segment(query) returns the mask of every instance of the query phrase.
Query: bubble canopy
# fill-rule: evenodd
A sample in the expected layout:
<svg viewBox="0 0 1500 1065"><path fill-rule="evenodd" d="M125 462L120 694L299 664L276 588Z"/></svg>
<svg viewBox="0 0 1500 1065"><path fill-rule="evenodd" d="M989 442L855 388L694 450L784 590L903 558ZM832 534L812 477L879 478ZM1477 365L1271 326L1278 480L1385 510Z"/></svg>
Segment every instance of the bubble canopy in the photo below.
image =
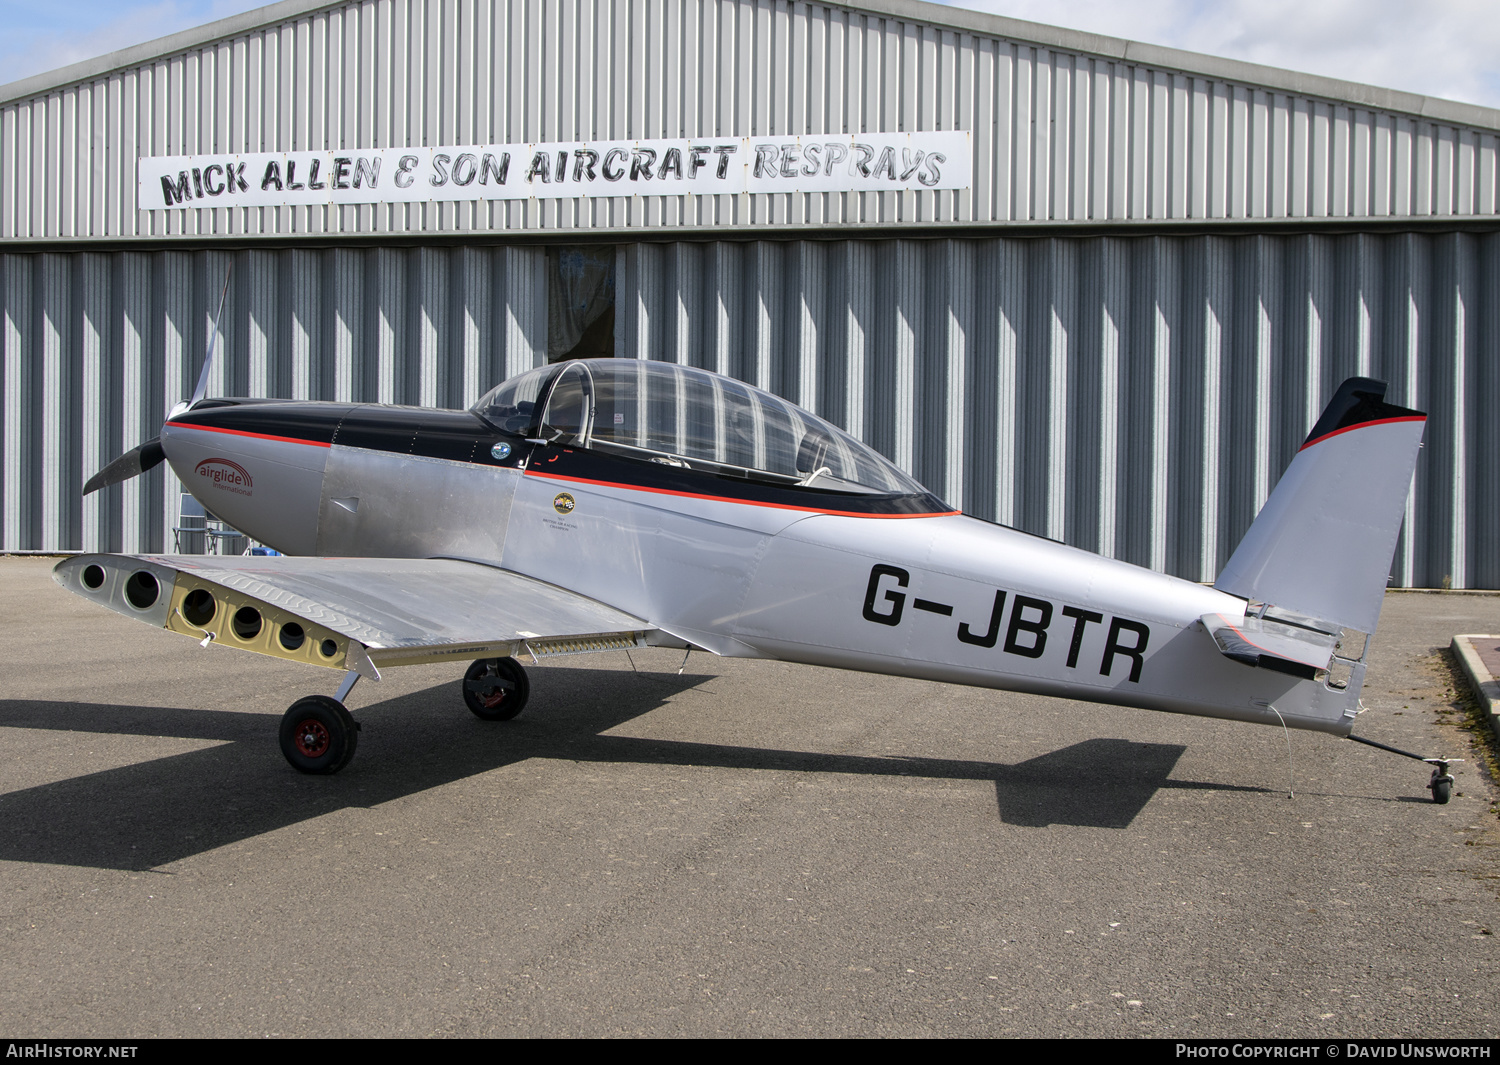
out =
<svg viewBox="0 0 1500 1065"><path fill-rule="evenodd" d="M925 494L925 489L872 449L822 419L778 397L735 380L695 368L668 363L625 359L575 360L539 368L511 378L482 397L470 410L499 430L530 439L723 476L741 477L776 484L864 494L900 495Z"/></svg>

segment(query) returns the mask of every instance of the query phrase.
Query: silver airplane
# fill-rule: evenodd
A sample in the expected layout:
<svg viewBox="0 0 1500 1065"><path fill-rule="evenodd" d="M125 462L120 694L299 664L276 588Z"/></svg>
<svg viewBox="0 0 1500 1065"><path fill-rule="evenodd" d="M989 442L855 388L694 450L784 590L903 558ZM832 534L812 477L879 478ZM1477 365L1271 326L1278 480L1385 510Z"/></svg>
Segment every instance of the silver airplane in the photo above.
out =
<svg viewBox="0 0 1500 1065"><path fill-rule="evenodd" d="M201 640L346 672L336 696L308 695L285 712L279 738L286 759L302 773L338 773L355 754L359 728L343 704L356 681L402 665L471 659L462 688L469 709L484 720L510 720L526 706L529 684L521 659L656 646L795 662L1350 735L1426 415L1386 403L1384 383L1355 377L1339 388L1212 588L958 513L872 449L819 417L739 381L677 364L602 358L539 367L504 382L466 411L349 403L203 398L208 362L194 399L175 408L158 437L114 461L85 486L89 493L166 461L208 512L287 557L79 555L60 562L53 575L66 588L117 612ZM1453 781L1445 759L1431 764L1434 801L1447 802Z"/></svg>

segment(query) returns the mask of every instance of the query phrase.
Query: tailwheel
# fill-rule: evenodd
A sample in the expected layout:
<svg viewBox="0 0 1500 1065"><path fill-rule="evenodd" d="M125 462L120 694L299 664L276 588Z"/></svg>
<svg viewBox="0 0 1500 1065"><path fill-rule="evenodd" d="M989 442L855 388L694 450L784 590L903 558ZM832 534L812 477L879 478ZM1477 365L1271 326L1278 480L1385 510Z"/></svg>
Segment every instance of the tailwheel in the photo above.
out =
<svg viewBox="0 0 1500 1065"><path fill-rule="evenodd" d="M464 700L471 712L481 719L495 721L512 719L523 710L529 697L529 680L523 667L512 657L474 661L466 672L463 687Z"/></svg>
<svg viewBox="0 0 1500 1065"><path fill-rule="evenodd" d="M1434 766L1428 787L1434 804L1447 804L1450 800L1455 779L1450 772L1452 763L1464 761L1462 759L1429 757L1424 757L1383 743L1348 734L1347 739L1380 749Z"/></svg>
<svg viewBox="0 0 1500 1065"><path fill-rule="evenodd" d="M1428 787L1432 795L1432 801L1436 804L1447 804L1451 798L1452 789L1455 779L1450 773L1447 761L1437 761Z"/></svg>
<svg viewBox="0 0 1500 1065"><path fill-rule="evenodd" d="M337 700L323 695L313 695L298 700L284 714L280 728L280 743L283 754L291 765L301 773L328 775L338 772L351 760L356 750L359 727L343 704Z"/></svg>

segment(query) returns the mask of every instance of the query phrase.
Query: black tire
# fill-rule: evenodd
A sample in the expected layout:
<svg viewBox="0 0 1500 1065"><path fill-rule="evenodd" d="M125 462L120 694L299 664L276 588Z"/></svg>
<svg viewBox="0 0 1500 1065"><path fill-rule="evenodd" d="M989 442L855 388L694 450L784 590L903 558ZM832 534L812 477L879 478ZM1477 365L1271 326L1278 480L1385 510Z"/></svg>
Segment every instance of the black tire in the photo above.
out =
<svg viewBox="0 0 1500 1065"><path fill-rule="evenodd" d="M283 717L280 728L280 745L285 758L299 772L318 775L330 775L338 772L350 762L357 748L358 726L343 704L328 696L314 695L299 700L290 707Z"/></svg>
<svg viewBox="0 0 1500 1065"><path fill-rule="evenodd" d="M1435 775L1428 787L1432 794L1432 799L1435 804L1446 804L1450 801L1454 778L1450 775Z"/></svg>
<svg viewBox="0 0 1500 1065"><path fill-rule="evenodd" d="M529 679L524 669L515 659L507 657L474 661L465 674L463 692L466 705L479 718L489 721L509 720L517 716L524 708L529 697Z"/></svg>

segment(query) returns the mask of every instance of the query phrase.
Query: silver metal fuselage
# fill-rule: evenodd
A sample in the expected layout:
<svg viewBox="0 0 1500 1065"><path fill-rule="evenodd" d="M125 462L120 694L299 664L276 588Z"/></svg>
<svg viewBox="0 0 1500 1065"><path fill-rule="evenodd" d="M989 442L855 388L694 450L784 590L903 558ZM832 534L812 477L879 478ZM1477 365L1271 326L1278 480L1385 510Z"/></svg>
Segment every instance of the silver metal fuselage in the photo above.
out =
<svg viewBox="0 0 1500 1065"><path fill-rule="evenodd" d="M1247 602L1223 592L958 514L860 515L761 503L703 492L672 491L560 473L565 448L512 439L504 464L490 461L488 437L466 458L402 453L400 446L364 447L216 428L207 411L163 428L162 447L182 483L213 513L255 539L288 554L399 558L450 557L482 562L569 589L645 620L671 637L721 655L766 658L1232 719L1349 733L1360 676L1345 689L1235 662L1221 654L1198 620L1209 613L1242 620ZM331 421L356 407L327 404Z"/></svg>

